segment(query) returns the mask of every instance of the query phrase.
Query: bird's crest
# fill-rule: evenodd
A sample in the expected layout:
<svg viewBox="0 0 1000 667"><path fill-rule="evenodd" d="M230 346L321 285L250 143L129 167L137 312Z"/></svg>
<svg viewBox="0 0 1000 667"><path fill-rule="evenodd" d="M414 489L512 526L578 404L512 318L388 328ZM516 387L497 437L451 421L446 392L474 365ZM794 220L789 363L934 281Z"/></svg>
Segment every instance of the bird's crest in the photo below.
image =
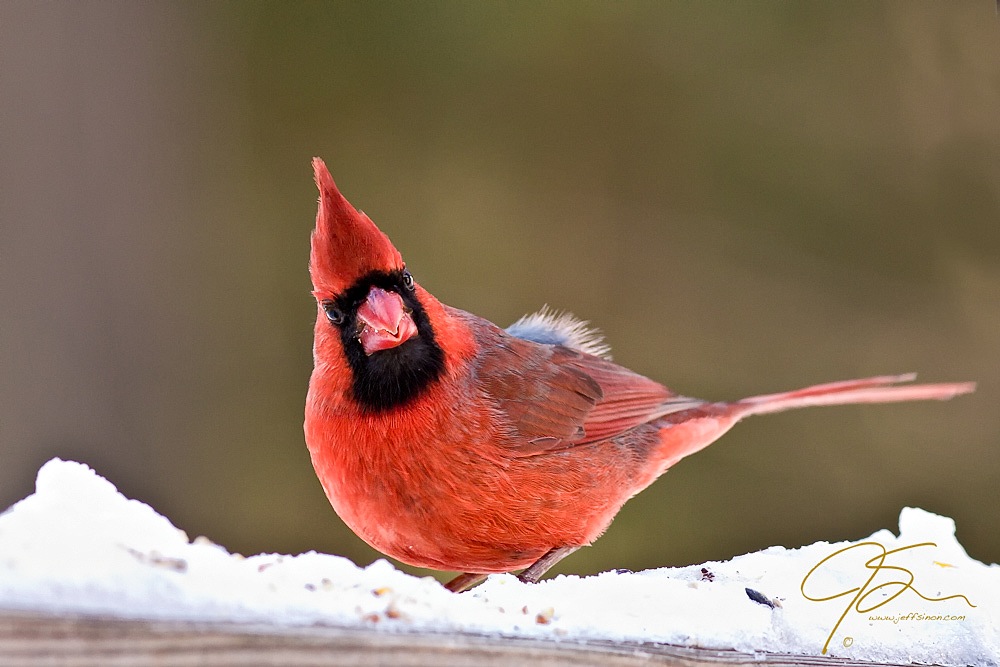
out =
<svg viewBox="0 0 1000 667"><path fill-rule="evenodd" d="M352 285L358 279L374 271L389 272L402 269L404 265L400 254L385 234L379 230L368 216L354 208L341 194L324 162L319 157L312 160L316 184L319 190L319 198L316 225L311 237L310 272L315 293L331 297L340 293Z"/></svg>

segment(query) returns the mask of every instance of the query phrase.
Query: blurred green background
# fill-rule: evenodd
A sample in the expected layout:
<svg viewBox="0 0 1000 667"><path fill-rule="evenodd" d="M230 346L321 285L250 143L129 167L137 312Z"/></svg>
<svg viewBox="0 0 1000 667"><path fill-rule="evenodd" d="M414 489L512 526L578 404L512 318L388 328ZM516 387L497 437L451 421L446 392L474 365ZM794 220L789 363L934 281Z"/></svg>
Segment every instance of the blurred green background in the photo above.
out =
<svg viewBox="0 0 1000 667"><path fill-rule="evenodd" d="M36 467L52 456L85 461L129 495L150 503L182 528L241 552L322 550L367 563L378 557L335 518L312 472L301 431L314 313L306 267L316 196L308 160L322 155L346 195L389 234L422 284L442 300L505 324L547 302L601 326L620 362L689 395L721 400L872 374L919 371L923 380L978 380L979 392L950 402L815 409L749 420L707 450L681 463L624 509L605 538L561 563L560 572L697 564L765 547L864 537L880 527L895 528L899 508L912 504L953 517L972 557L999 561L1000 409L1000 22L993 2L566 2L560 3L6 2L0 12L0 507L31 493Z"/></svg>

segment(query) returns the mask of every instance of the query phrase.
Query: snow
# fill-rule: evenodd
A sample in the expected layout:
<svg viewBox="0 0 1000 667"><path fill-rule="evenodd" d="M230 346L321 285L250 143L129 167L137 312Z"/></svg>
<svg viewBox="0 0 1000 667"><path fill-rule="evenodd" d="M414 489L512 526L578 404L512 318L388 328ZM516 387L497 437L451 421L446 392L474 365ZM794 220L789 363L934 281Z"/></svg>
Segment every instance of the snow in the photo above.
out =
<svg viewBox="0 0 1000 667"><path fill-rule="evenodd" d="M703 648L821 655L826 643L828 656L887 662L931 662L948 665L998 665L1000 660L1000 567L972 560L955 538L954 521L913 507L901 510L898 537L886 529L857 542L817 543L797 549L773 547L727 561L633 573L608 572L592 577L561 576L529 586L510 575L495 575L470 592L452 594L431 578L412 578L382 559L362 569L344 558L310 552L296 556L265 554L245 558L203 538L193 540L148 506L120 495L114 486L83 464L52 459L38 471L36 491L0 516L0 610L111 615L117 617L374 628L380 631L455 632L540 638L656 642Z"/></svg>

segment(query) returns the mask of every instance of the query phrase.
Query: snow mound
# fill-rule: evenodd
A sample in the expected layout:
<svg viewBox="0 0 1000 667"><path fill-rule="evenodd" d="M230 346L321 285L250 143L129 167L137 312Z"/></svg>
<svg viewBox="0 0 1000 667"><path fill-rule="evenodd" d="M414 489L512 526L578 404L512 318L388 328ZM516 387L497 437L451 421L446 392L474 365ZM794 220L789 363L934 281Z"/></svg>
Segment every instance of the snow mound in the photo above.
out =
<svg viewBox="0 0 1000 667"><path fill-rule="evenodd" d="M375 627L387 631L458 632L543 638L652 642L750 652L770 651L891 662L930 662L949 665L997 665L1000 654L1000 567L972 560L955 538L955 521L913 507L901 510L899 537L885 529L857 542L819 543L796 549L773 547L727 561L633 573L609 572L590 577L561 576L530 586L509 575L496 575L468 593L452 594L433 579L407 576L382 559L363 569L341 557L311 552L295 556L263 554L245 558L203 538L193 540L146 504L127 499L86 465L54 459L39 469L35 492L0 515L0 610L108 615L131 618Z"/></svg>

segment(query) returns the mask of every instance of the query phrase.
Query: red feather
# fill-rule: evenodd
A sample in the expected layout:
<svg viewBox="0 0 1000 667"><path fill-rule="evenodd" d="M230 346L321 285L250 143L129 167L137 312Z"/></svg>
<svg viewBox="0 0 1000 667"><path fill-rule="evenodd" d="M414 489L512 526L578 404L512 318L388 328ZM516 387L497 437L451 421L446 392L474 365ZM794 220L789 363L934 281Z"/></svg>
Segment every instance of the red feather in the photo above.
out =
<svg viewBox="0 0 1000 667"><path fill-rule="evenodd" d="M377 228L367 215L358 211L343 197L322 160L314 157L313 164L315 181L320 193L315 229L311 239L310 273L316 293L328 298L341 292L359 278L371 271L390 268L400 270L403 266L402 258L386 235Z"/></svg>
<svg viewBox="0 0 1000 667"><path fill-rule="evenodd" d="M305 436L317 475L337 513L364 540L382 552L412 565L470 573L452 583L455 590L476 582L475 573L505 572L528 567L525 578L534 579L567 553L600 537L622 505L677 461L709 445L745 416L814 405L944 399L973 391L973 383L892 386L913 376L889 376L827 384L723 404L679 396L659 383L586 351L605 349L573 319L537 317L522 325L523 339L473 315L441 304L421 287L402 280L402 257L373 222L343 199L321 160L313 164L321 194L309 265L318 302L314 349L315 363L306 404ZM365 280L402 281L378 289L396 289L416 327L426 319L422 333L394 348L367 355L354 343L349 317L331 321L324 302L331 299L350 309L345 293L353 290L365 300ZM359 370L415 387L392 405L366 403L357 392ZM436 346L444 355L419 354ZM537 343L527 337L553 339Z"/></svg>

